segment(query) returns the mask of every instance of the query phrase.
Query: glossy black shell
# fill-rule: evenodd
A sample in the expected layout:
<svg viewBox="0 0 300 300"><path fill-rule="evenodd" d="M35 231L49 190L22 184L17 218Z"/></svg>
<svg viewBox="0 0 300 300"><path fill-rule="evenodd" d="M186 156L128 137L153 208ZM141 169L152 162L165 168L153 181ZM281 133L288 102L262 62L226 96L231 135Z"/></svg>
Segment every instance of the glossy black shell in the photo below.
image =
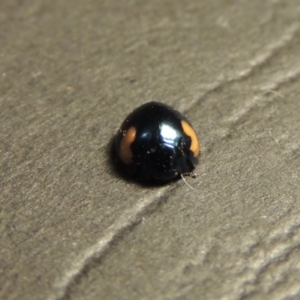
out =
<svg viewBox="0 0 300 300"><path fill-rule="evenodd" d="M182 127L182 119L192 127L191 125L183 115L169 106L158 102L149 102L135 109L124 121L115 138L114 147L122 168L129 174L134 175L139 179L144 180L154 179L157 180L171 180L176 178L183 174L192 172L199 160L190 149L191 145L191 138L186 135ZM120 160L121 141L127 131L130 127L134 127L136 131L136 135L134 140L130 145L132 156L130 163L125 163Z"/></svg>

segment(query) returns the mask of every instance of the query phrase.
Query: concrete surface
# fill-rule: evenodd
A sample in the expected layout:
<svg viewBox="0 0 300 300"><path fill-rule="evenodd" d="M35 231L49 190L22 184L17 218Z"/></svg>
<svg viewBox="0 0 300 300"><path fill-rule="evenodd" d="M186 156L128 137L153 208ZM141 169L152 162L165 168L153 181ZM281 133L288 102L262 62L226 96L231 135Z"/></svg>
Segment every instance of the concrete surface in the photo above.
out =
<svg viewBox="0 0 300 300"><path fill-rule="evenodd" d="M96 1L57 1L43 0L16 1L2 0L0 6L0 151L1 171L0 196L0 299L45 299L49 300L70 299L300 299L300 83L300 1L226 1L168 0ZM146 187L124 180L112 170L108 157L108 142L127 114L138 105L153 100L165 102L182 111L194 125L201 139L202 153L196 179L186 178L195 190L190 189L182 180L160 187Z"/></svg>

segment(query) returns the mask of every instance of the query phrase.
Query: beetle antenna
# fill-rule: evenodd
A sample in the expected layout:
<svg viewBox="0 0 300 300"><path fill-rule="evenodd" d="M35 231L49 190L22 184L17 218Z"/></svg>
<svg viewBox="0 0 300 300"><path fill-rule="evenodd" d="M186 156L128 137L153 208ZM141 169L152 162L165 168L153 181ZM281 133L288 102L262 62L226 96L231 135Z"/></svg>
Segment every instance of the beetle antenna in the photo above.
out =
<svg viewBox="0 0 300 300"><path fill-rule="evenodd" d="M192 188L190 189L195 190L186 180L182 174L180 172L180 175L183 180L187 185L188 186L190 187L188 188Z"/></svg>

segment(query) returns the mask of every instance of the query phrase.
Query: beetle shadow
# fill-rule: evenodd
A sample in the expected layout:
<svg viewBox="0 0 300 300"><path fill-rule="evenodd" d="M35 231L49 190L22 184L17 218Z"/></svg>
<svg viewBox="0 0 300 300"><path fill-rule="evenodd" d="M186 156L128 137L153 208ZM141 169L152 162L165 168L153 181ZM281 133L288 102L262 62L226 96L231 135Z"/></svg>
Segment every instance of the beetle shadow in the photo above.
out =
<svg viewBox="0 0 300 300"><path fill-rule="evenodd" d="M139 185L145 187L153 188L154 187L160 187L165 186L180 179L180 176L177 178L170 180L166 181L162 181L154 179L147 180L143 180L134 175L129 174L124 166L124 163L119 159L116 148L114 143L115 139L114 135L110 140L107 147L107 155L109 162L110 167L111 165L112 173L113 175L129 183L131 183Z"/></svg>

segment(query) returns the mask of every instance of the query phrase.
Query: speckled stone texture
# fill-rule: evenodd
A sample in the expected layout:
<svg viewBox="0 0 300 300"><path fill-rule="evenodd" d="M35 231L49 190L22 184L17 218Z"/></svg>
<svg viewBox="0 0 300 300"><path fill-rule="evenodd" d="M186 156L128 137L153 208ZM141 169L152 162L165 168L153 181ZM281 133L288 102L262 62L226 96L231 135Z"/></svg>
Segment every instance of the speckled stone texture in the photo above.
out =
<svg viewBox="0 0 300 300"><path fill-rule="evenodd" d="M13 1L1 0L0 8L0 300L129 299L244 299L285 300L300 299L300 43L300 1L269 0L239 1L155 0L151 1L45 0ZM127 114L137 106L148 101L162 101L183 112L195 127L201 139L202 153L196 179L186 178L193 190L181 180L162 186L142 186L122 179L112 168L108 156L109 141Z"/></svg>

